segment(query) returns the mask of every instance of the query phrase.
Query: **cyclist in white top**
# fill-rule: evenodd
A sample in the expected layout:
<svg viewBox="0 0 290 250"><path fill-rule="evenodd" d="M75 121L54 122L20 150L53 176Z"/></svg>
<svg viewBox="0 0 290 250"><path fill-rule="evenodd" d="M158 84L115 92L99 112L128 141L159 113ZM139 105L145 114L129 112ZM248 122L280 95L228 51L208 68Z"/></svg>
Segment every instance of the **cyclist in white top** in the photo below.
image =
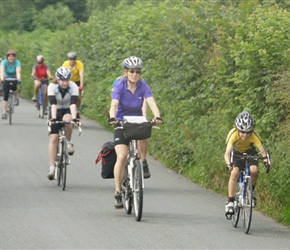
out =
<svg viewBox="0 0 290 250"><path fill-rule="evenodd" d="M57 68L57 70L55 75L58 83L50 83L48 87L48 96L51 106L51 118L48 122L51 127L50 137L48 149L49 153L50 168L47 176L49 180L53 180L54 176L55 168L55 160L57 152L58 138L58 132L61 125L53 123L56 121L64 121L68 122L73 121L79 125L81 123L80 119L77 119L77 110L76 105L78 98L79 93L78 86L74 82L70 81L72 75L69 69L64 67ZM68 124L66 130L66 135L68 142L67 146L69 155L74 155L74 148L71 140L72 134L72 124Z"/></svg>

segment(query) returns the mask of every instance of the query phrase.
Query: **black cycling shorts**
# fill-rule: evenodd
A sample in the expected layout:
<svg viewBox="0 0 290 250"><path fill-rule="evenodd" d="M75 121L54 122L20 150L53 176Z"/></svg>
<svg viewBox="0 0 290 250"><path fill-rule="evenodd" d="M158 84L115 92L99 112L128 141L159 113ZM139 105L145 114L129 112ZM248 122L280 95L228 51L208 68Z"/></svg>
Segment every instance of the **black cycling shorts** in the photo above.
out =
<svg viewBox="0 0 290 250"><path fill-rule="evenodd" d="M2 91L3 99L4 101L8 101L8 96L10 89L14 91L18 90L17 89L17 82L13 82L13 84L12 85L8 84L10 83L4 80L3 82Z"/></svg>
<svg viewBox="0 0 290 250"><path fill-rule="evenodd" d="M114 139L115 145L123 144L128 146L130 141L126 138L125 138L124 134L124 130L119 126L121 125L115 125L114 135ZM118 128L120 129L115 129Z"/></svg>
<svg viewBox="0 0 290 250"><path fill-rule="evenodd" d="M66 114L71 114L70 109L70 108L66 109L58 109L57 112L57 119L58 121L62 121L63 116ZM51 130L50 134L58 134L60 127L61 129L62 124L52 124L51 126Z"/></svg>
<svg viewBox="0 0 290 250"><path fill-rule="evenodd" d="M245 166L246 161L245 160L237 159L236 160L235 156L233 162L234 166L239 167L239 169L243 169ZM245 153L252 155L256 155L257 153L256 149L254 148L251 149L246 151ZM250 159L249 162L249 166L254 165L258 166L258 161L256 160ZM242 155L242 153L238 152L234 152L234 155Z"/></svg>

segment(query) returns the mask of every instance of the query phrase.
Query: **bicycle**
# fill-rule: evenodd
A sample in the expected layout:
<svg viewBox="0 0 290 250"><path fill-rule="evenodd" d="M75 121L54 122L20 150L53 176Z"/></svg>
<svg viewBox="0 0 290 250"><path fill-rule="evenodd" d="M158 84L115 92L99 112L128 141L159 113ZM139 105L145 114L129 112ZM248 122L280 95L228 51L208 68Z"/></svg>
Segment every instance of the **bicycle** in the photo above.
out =
<svg viewBox="0 0 290 250"><path fill-rule="evenodd" d="M14 111L14 106L13 89L15 89L15 85L16 87L18 83L18 80L15 78L5 78L5 81L9 83L9 87L8 100L8 104L7 111L9 118L9 124L12 125L12 115Z"/></svg>
<svg viewBox="0 0 290 250"><path fill-rule="evenodd" d="M67 150L67 145L66 132L65 125L70 124L74 124L74 122L73 121L69 122L63 121L56 121L53 123L57 124L61 124L61 128L59 130L59 138L58 142L57 153L55 163L56 168L55 171L55 175L54 179L58 180L57 181L58 186L62 185L62 190L64 191L66 187L67 166L67 165L71 164L70 163ZM81 126L78 126L78 135L80 136L82 129L81 131ZM50 131L50 125L49 127L49 133Z"/></svg>
<svg viewBox="0 0 290 250"><path fill-rule="evenodd" d="M45 90L45 85L49 84L48 83L48 79L44 78L40 79L36 78L32 78L38 80L41 82L41 86L40 87L36 98L37 102L36 106L39 118L43 118L45 114L47 107L46 101L47 97L46 98L47 94Z"/></svg>
<svg viewBox="0 0 290 250"><path fill-rule="evenodd" d="M143 169L143 165L141 159L139 158L138 141L139 140L150 138L153 125L152 121L148 120L144 117L140 118L125 116L124 118L125 122L120 122L121 127L117 127L114 129L123 129L126 137L130 139L124 177L121 188L123 205L126 213L131 214L133 206L136 221L140 221L142 217L143 207L144 176ZM140 119L141 122L135 123L136 119Z"/></svg>
<svg viewBox="0 0 290 250"><path fill-rule="evenodd" d="M232 220L233 227L237 227L239 221L240 213L242 213L243 218L243 222L244 234L248 234L251 225L253 204L253 197L252 182L250 174L250 167L249 160L253 159L254 160L261 161L267 158L267 163L265 163L266 169L266 173L269 173L271 165L270 154L269 150L266 150L266 156L264 157L258 155L251 155L244 153L241 155L234 155L233 150L231 153L231 164L234 158L240 160L245 160L245 168L241 169L238 181L237 188L236 186L237 191L235 195L234 208L234 214L226 214L227 219Z"/></svg>

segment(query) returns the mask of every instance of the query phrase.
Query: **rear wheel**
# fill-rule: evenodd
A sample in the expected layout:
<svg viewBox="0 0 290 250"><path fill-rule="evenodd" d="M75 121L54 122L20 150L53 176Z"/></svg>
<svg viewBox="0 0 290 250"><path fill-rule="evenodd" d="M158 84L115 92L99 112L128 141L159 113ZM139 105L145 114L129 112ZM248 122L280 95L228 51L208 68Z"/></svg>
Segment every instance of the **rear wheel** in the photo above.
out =
<svg viewBox="0 0 290 250"><path fill-rule="evenodd" d="M132 194L130 186L130 179L128 177L128 166L126 165L125 169L125 173L122 185L122 198L123 204L125 211L127 214L131 214L132 210Z"/></svg>
<svg viewBox="0 0 290 250"><path fill-rule="evenodd" d="M252 186L252 182L250 177L247 177L245 185L246 185L244 197L244 203L242 209L243 217L244 233L247 234L249 233L251 222L252 217L252 213L253 197L252 199L253 193Z"/></svg>
<svg viewBox="0 0 290 250"><path fill-rule="evenodd" d="M140 221L142 217L143 203L143 184L142 171L142 167L141 160L139 159L134 161L133 176L133 197L134 207L135 217L136 221Z"/></svg>

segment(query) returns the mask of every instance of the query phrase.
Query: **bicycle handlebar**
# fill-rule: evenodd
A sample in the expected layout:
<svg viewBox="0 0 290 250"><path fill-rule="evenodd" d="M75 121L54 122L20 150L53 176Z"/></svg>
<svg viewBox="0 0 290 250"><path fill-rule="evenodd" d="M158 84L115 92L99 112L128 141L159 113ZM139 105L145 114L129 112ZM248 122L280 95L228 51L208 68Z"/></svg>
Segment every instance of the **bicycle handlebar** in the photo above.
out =
<svg viewBox="0 0 290 250"><path fill-rule="evenodd" d="M234 155L234 151L232 149L231 156L231 160L230 158L231 163L229 164L233 165L233 159L244 160L252 160L261 161L267 159L267 162L264 162L264 164L266 168L266 173L268 174L270 170L271 166L270 154L269 150L266 150L266 156L263 156L265 157L258 155L261 153L255 154L257 155L252 155L245 153L244 153L241 155Z"/></svg>
<svg viewBox="0 0 290 250"><path fill-rule="evenodd" d="M65 124L63 125L68 124L76 124L78 127L78 136L80 136L82 131L81 126L82 125L79 125L73 121L68 122L64 121L54 121L56 122L52 122L52 124ZM51 126L52 125L48 124L48 130L50 134L51 131Z"/></svg>

